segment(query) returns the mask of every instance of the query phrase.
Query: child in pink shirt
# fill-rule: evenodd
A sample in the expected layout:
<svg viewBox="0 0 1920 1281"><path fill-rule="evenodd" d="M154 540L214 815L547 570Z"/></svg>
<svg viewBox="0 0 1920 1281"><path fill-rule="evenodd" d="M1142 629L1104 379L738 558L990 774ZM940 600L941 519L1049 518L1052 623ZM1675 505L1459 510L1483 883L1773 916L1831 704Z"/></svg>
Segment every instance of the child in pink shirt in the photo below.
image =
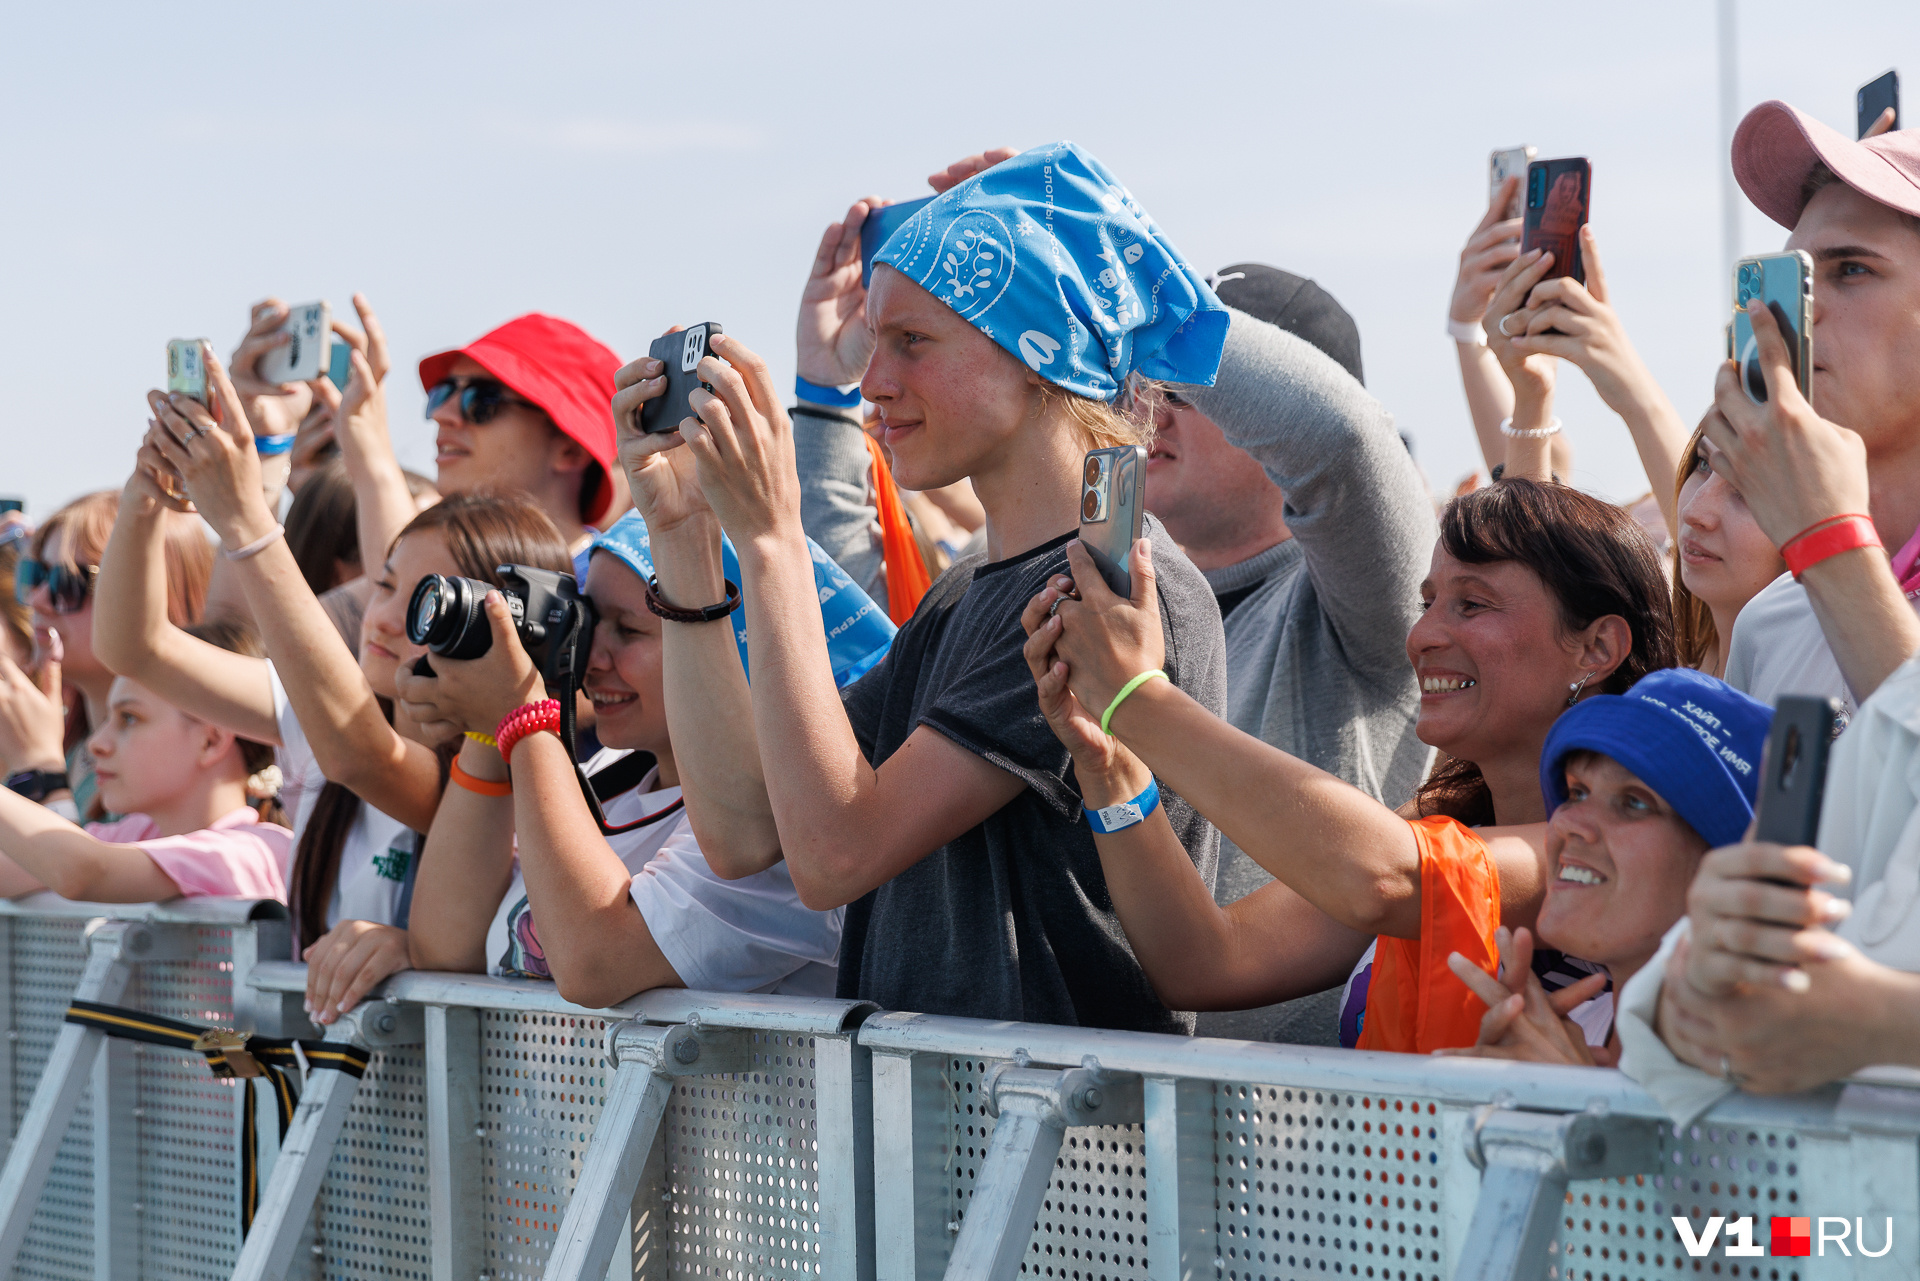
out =
<svg viewBox="0 0 1920 1281"><path fill-rule="evenodd" d="M270 797L279 789L270 749L188 715L124 676L110 688L107 720L88 741L97 768L98 796L107 809L127 817L80 827L49 808L11 790L0 789L0 896L10 897L48 888L68 899L95 902L149 902L185 896L229 896L285 900L293 834L278 823L262 821L248 799ZM58 772L57 752L39 769ZM57 791L43 799L56 801L67 794Z"/></svg>

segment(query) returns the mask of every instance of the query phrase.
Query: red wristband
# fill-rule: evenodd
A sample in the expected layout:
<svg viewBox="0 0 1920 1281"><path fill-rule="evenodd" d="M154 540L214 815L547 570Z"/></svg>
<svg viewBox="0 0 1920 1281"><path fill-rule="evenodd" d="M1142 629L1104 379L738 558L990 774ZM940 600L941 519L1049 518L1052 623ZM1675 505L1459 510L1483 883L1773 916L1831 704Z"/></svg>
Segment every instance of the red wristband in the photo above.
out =
<svg viewBox="0 0 1920 1281"><path fill-rule="evenodd" d="M1790 572L1797 581L1806 569L1844 552L1864 547L1883 548L1875 527L1868 517L1860 515L1845 515L1821 522L1791 539L1781 547L1781 553Z"/></svg>
<svg viewBox="0 0 1920 1281"><path fill-rule="evenodd" d="M557 700L548 699L535 703L524 705L502 719L494 734L501 757L510 764L513 747L521 739L532 733L545 732L559 733L561 725L561 707Z"/></svg>

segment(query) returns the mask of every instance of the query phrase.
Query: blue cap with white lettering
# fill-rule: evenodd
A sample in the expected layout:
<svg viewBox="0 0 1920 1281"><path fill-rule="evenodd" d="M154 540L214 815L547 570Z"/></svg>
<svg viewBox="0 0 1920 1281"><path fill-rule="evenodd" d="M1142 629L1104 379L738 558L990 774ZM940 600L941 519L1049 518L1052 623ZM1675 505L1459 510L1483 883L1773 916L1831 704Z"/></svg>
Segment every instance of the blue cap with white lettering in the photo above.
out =
<svg viewBox="0 0 1920 1281"><path fill-rule="evenodd" d="M1563 714L1550 731L1541 757L1540 780L1549 815L1569 796L1563 765L1568 755L1585 749L1610 757L1649 786L1713 848L1739 842L1752 821L1759 783L1762 753L1773 715L1771 708L1717 679L1684 667L1650 672L1624 694L1591 696Z"/></svg>

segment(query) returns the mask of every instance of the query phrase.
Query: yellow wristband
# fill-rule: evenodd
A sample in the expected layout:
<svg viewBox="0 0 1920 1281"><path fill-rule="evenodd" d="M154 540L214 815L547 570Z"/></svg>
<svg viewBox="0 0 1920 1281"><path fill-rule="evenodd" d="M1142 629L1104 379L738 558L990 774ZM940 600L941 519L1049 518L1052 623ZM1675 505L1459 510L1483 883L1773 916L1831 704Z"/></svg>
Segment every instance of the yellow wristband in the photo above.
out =
<svg viewBox="0 0 1920 1281"><path fill-rule="evenodd" d="M1100 718L1100 726L1104 734L1111 736L1109 726L1111 717L1126 698L1151 679L1157 678L1170 680L1166 673L1159 669L1152 669L1135 676L1121 687Z"/></svg>
<svg viewBox="0 0 1920 1281"><path fill-rule="evenodd" d="M465 737L483 745L497 749L498 745L497 740L491 735L485 733L473 731L465 731Z"/></svg>

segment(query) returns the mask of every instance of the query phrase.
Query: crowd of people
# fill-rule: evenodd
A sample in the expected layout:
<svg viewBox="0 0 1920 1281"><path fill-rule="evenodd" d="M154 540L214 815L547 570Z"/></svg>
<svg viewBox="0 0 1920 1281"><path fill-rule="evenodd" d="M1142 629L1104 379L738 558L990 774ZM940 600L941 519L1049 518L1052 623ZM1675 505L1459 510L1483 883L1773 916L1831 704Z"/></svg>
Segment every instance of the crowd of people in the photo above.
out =
<svg viewBox="0 0 1920 1281"><path fill-rule="evenodd" d="M1447 320L1488 478L1437 500L1387 409L1366 390L1355 322L1317 283L1259 262L1198 271L1113 173L1075 143L981 152L932 175L933 197L862 260L862 229L887 201L860 199L823 234L799 303L795 394L774 385L756 335L711 333L693 391L670 394L662 360L622 358L569 321L529 313L420 363L438 474L402 470L387 417L388 342L366 298L333 330L351 374L274 384L261 363L289 339L287 305L262 301L227 361L205 346L206 395L156 390L126 484L0 527L0 570L13 579L0 646L0 892L123 902L222 894L286 901L316 1023L330 1023L404 968L541 978L590 1009L660 986L859 997L892 1009L1154 1032L1620 1067L1683 1113L1735 1089L1795 1091L1882 1061L1920 1065L1920 620L1920 299L1920 130L1850 139L1775 101L1741 124L1730 159L1743 190L1813 260L1811 396L1802 394L1776 315L1752 304L1763 397L1731 358L1677 393L1708 407L1691 432L1612 310L1597 238L1580 228L1578 274L1524 244L1511 177L1466 240ZM1764 742L1781 696L1835 699L1833 758L1817 850L1751 839ZM1552 405L1570 366L1625 423L1647 473L1648 499L1619 506L1561 483L1573 456ZM1117 592L1078 537L1087 451L1143 446L1146 517ZM561 583L552 608L526 605L530 581Z"/></svg>

